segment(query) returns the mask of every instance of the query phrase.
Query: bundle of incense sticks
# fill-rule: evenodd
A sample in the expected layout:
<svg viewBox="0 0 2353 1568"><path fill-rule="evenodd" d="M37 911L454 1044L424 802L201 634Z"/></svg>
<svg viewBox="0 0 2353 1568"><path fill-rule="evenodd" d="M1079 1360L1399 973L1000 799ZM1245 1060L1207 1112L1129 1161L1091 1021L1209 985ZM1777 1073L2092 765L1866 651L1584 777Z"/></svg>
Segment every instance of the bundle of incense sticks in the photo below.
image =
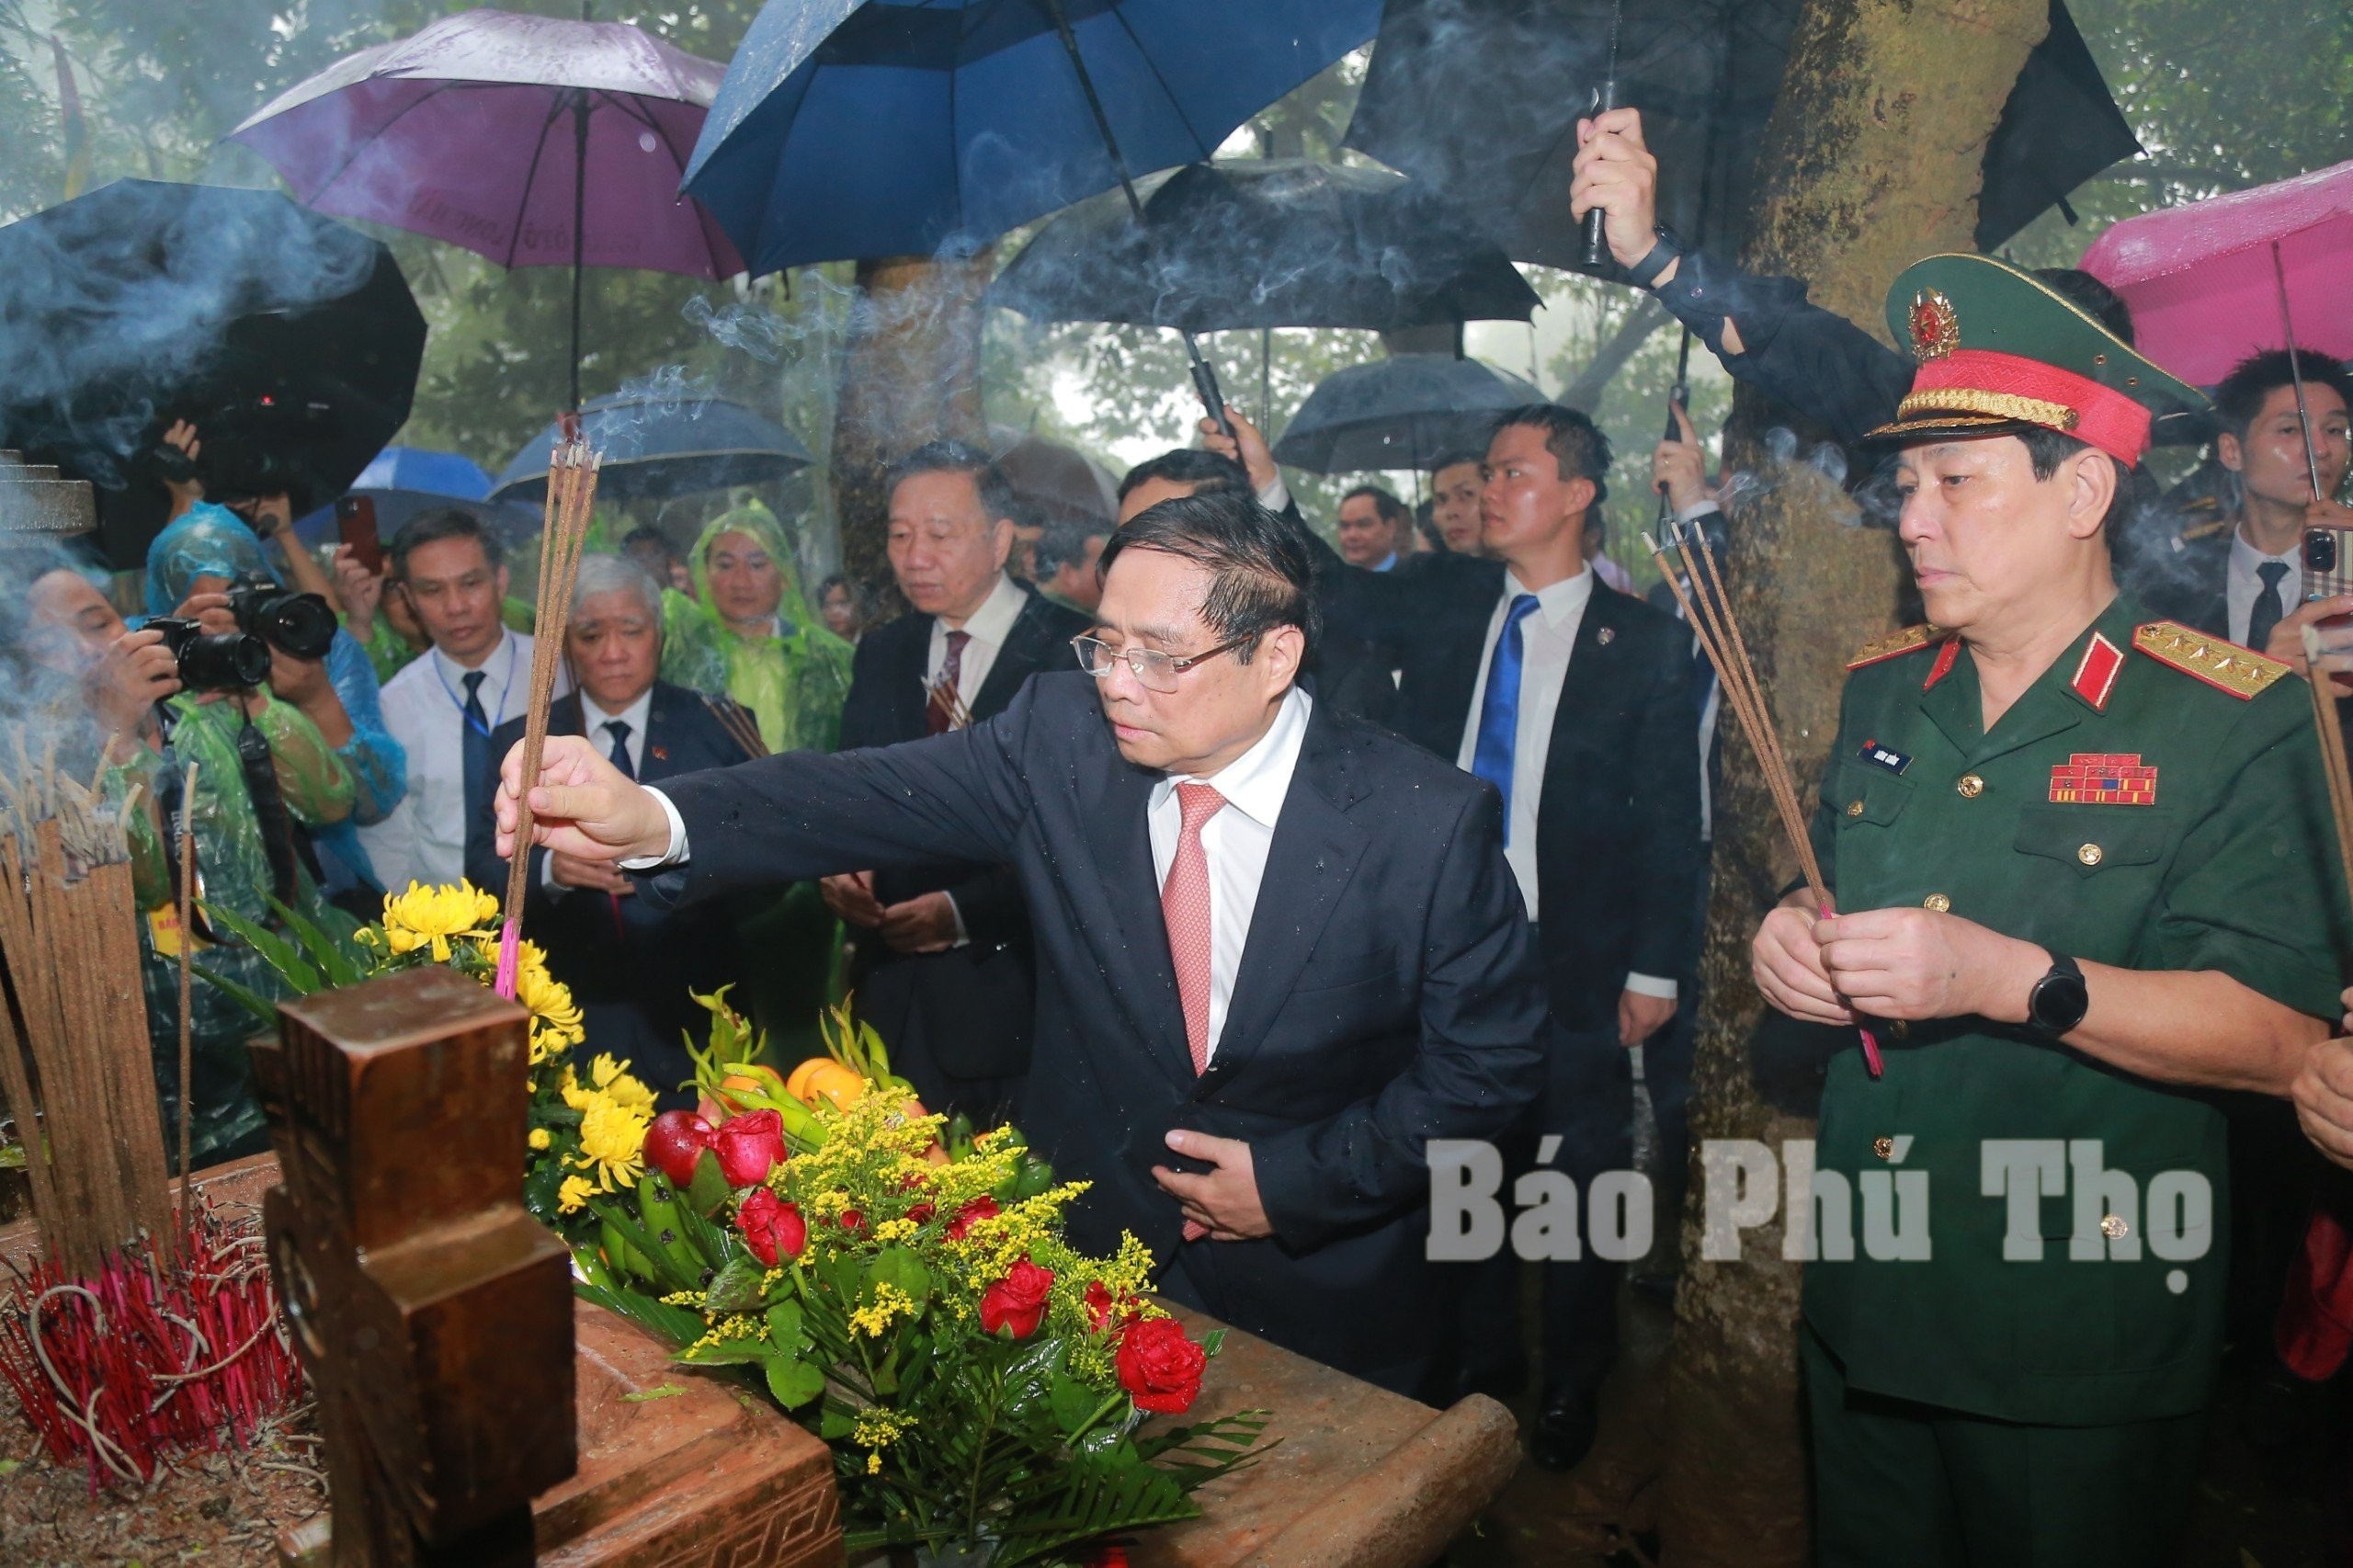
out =
<svg viewBox="0 0 2353 1568"><path fill-rule="evenodd" d="M581 438L561 441L552 453L549 469L534 624L534 642L520 774L522 788L504 905L505 916L494 989L510 999L516 993L533 819L529 795L538 779L583 543L592 512L602 457Z"/></svg>
<svg viewBox="0 0 2353 1568"><path fill-rule="evenodd" d="M2308 687L2310 692L2340 856L2348 888L2353 888L2353 770L2348 769L2347 750L2338 718L2335 684L2322 664L2325 654L2317 630L2310 625L2302 628L2302 642L2307 659Z"/></svg>
<svg viewBox="0 0 2353 1568"><path fill-rule="evenodd" d="M756 720L748 710L731 700L713 700L706 698L706 705L729 736L745 750L748 757L756 758L770 755L770 750L762 738Z"/></svg>
<svg viewBox="0 0 2353 1568"><path fill-rule="evenodd" d="M1831 899L1811 841L1808 818L1772 719L1770 706L1756 673L1704 531L1670 523L1664 531L1680 562L1682 577L1663 547L1648 533L1642 537L1718 676L1724 705L1733 710L1755 755L1817 911L1826 915L1831 911ZM1867 1028L1859 1031L1868 1067L1874 1078L1881 1074L1882 1063L1876 1039Z"/></svg>
<svg viewBox="0 0 2353 1568"><path fill-rule="evenodd" d="M927 703L941 708L948 717L950 731L970 727L974 721L969 707L962 699L955 682L943 678L926 685Z"/></svg>
<svg viewBox="0 0 2353 1568"><path fill-rule="evenodd" d="M40 1233L48 1256L77 1274L96 1274L112 1250L141 1237L169 1235L168 1178L148 1037L131 874L122 825L137 807L136 790L118 807L61 773L51 756L34 761L19 735L14 766L0 775L0 981L16 1006L0 999L0 1084L16 1118Z"/></svg>

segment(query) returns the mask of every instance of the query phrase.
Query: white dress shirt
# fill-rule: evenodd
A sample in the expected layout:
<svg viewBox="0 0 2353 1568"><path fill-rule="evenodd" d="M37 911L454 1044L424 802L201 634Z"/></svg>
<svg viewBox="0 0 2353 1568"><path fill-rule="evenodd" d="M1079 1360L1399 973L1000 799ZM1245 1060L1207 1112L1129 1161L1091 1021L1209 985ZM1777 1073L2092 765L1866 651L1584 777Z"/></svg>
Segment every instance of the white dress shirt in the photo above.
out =
<svg viewBox="0 0 2353 1568"><path fill-rule="evenodd" d="M1518 883L1530 921L1540 920L1537 835L1543 781L1552 730L1572 653L1597 581L1596 573L1587 570L1534 591L1539 608L1520 623L1523 649L1510 798L1506 804L1506 858ZM1509 571L1485 632L1479 671L1458 754L1458 767L1472 770L1492 660L1512 601L1529 591ZM1677 983L1670 978L1629 974L1624 987L1641 994L1672 999L1677 994Z"/></svg>
<svg viewBox="0 0 2353 1568"><path fill-rule="evenodd" d="M1211 889L1211 988L1207 1032L1209 1054L1213 1059L1247 939L1272 838L1301 752L1313 703L1307 693L1295 686L1287 693L1267 733L1244 755L1211 778L1172 774L1154 785L1147 806L1147 827L1154 865L1155 892L1164 885L1176 857L1183 813L1174 788L1177 782L1204 782L1217 789L1227 803L1202 826L1201 838ZM619 862L624 869L643 871L677 864L691 854L682 817L663 790L649 788L669 823L668 849L661 856Z"/></svg>
<svg viewBox="0 0 2353 1568"><path fill-rule="evenodd" d="M406 754L406 793L383 822L357 830L372 865L387 890L403 892L412 880L428 885L458 882L464 874L466 820L462 759L466 669L436 648L411 662L381 687L384 725ZM507 630L479 667L485 676L478 692L491 729L523 714L529 699L534 639ZM559 664L554 695L570 691L569 672Z"/></svg>
<svg viewBox="0 0 2353 1568"><path fill-rule="evenodd" d="M584 733L600 756L609 756L614 736L605 726L615 722L628 726L624 746L632 777L641 775L649 723L653 686L649 686L632 703L620 712L608 712L598 706L584 690L581 695ZM553 856L542 860L542 886L558 896L571 890L553 880Z"/></svg>
<svg viewBox="0 0 2353 1568"><path fill-rule="evenodd" d="M1007 575L1000 572L993 590L961 628L950 629L942 618L933 618L925 676L927 688L938 680L947 659L948 635L951 630L961 630L969 635L960 664L957 694L967 710L974 703L997 657L1027 602L1027 594Z"/></svg>
<svg viewBox="0 0 2353 1568"><path fill-rule="evenodd" d="M2247 642L2256 598L2264 585L2257 569L2266 562L2279 562L2289 568L2281 577L2278 592L2283 618L2299 608L2302 590L2301 563L2296 550L2279 556L2265 555L2250 544L2239 529L2234 526L2226 569L2225 594L2228 634L2231 640L2244 645Z"/></svg>
<svg viewBox="0 0 2353 1568"><path fill-rule="evenodd" d="M1267 732L1245 754L1211 778L1169 775L1154 786L1146 815L1157 888L1164 887L1174 863L1182 827L1182 809L1175 787L1179 782L1206 783L1216 789L1226 803L1202 825L1200 836L1211 889L1211 990L1207 1028L1208 1056L1214 1058L1246 943L1274 832L1291 782L1312 712L1313 699L1296 686L1287 693Z"/></svg>

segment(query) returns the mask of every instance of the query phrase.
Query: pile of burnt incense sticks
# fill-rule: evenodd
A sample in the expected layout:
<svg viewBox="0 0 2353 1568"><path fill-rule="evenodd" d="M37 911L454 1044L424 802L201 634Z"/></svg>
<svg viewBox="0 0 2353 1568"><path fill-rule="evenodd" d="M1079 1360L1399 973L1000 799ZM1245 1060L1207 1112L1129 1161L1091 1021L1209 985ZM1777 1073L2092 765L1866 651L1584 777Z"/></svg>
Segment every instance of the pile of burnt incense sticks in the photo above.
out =
<svg viewBox="0 0 2353 1568"><path fill-rule="evenodd" d="M0 1081L24 1144L36 1218L50 1259L74 1275L93 1275L104 1268L108 1252L144 1234L161 1240L170 1235L167 1176L142 990L136 907L123 824L138 805L138 791L114 805L59 771L52 757L28 757L20 741L12 762L0 766Z"/></svg>

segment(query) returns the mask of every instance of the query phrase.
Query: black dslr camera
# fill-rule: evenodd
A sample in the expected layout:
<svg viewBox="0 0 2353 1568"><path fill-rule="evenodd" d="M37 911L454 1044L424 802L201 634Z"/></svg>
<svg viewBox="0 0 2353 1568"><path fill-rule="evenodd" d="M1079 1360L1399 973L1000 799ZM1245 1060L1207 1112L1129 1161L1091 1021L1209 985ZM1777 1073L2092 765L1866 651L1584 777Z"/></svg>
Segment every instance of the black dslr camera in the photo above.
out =
<svg viewBox="0 0 2353 1568"><path fill-rule="evenodd" d="M157 617L145 620L143 628L159 631L175 656L177 676L185 689L199 691L248 689L258 687L267 678L272 663L268 646L261 638L247 632L207 633L195 618Z"/></svg>
<svg viewBox="0 0 2353 1568"><path fill-rule="evenodd" d="M323 659L330 649L337 624L335 615L322 596L289 591L267 575L251 573L233 582L228 590L231 607L240 630L301 659Z"/></svg>

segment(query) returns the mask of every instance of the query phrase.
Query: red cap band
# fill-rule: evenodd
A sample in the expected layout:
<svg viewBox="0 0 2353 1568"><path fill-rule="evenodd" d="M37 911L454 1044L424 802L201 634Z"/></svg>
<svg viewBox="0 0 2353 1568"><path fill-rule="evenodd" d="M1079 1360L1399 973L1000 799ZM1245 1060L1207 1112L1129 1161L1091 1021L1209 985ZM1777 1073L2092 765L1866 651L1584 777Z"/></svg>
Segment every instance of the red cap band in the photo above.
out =
<svg viewBox="0 0 2353 1568"><path fill-rule="evenodd" d="M2006 418L2043 426L2075 437L2133 467L2149 449L2152 414L2143 403L2088 378L2031 358L1991 350L1961 348L1920 364L1912 392L1903 403L1899 418L1906 422L1933 417L1938 411Z"/></svg>

